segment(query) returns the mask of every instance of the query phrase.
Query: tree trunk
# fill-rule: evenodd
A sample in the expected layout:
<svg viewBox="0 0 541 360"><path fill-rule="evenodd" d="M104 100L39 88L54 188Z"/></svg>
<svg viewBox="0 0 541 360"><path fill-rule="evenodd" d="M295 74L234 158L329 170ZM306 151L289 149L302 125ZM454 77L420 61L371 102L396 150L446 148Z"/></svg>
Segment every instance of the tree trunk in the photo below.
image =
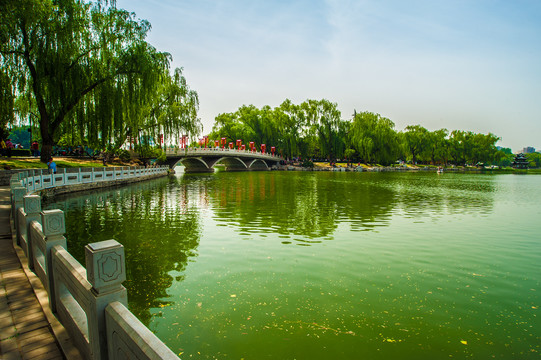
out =
<svg viewBox="0 0 541 360"><path fill-rule="evenodd" d="M47 115L41 114L40 125L40 129L42 142L40 161L46 164L52 156L52 152L54 144L53 138L51 134L49 134L49 120Z"/></svg>
<svg viewBox="0 0 541 360"><path fill-rule="evenodd" d="M46 141L43 141L42 143L42 147L41 152L40 161L44 163L47 163L50 157L51 158L52 156L52 152L53 144L51 143L46 143Z"/></svg>

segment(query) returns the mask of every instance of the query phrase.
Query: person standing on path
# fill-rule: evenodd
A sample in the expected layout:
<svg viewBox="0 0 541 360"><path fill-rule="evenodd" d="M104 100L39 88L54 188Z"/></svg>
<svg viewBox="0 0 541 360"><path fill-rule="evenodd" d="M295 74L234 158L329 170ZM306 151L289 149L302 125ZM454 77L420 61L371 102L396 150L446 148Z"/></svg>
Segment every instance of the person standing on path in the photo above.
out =
<svg viewBox="0 0 541 360"><path fill-rule="evenodd" d="M57 172L57 166L55 162L54 163L52 156L47 163L49 171L50 170L52 170L53 174L56 174Z"/></svg>
<svg viewBox="0 0 541 360"><path fill-rule="evenodd" d="M39 143L37 141L33 141L31 145L32 152L34 157L40 156L39 155Z"/></svg>
<svg viewBox="0 0 541 360"><path fill-rule="evenodd" d="M6 146L6 156L10 158L12 154L12 150L14 147L13 142L12 144L11 139L8 138L5 144Z"/></svg>

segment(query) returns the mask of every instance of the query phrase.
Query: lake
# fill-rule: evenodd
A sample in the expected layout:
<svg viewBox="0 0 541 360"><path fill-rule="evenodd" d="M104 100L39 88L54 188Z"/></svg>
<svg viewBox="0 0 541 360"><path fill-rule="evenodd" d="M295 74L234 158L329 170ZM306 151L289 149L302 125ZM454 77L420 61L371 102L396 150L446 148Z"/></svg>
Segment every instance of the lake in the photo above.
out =
<svg viewBox="0 0 541 360"><path fill-rule="evenodd" d="M427 359L464 358L539 359L541 350L541 176L443 173L280 172L274 171L179 175L113 189L59 197L45 207L65 210L69 251L84 265L84 244L114 239L125 245L129 307L139 319L183 359Z"/></svg>

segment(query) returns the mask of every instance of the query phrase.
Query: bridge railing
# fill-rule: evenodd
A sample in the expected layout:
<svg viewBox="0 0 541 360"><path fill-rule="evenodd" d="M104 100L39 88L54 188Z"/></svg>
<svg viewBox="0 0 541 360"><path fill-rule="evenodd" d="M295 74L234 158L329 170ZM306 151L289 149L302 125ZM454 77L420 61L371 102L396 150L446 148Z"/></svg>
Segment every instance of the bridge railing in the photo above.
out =
<svg viewBox="0 0 541 360"><path fill-rule="evenodd" d="M169 171L167 166L159 166L157 167L122 167L80 168L69 169L65 168L61 169L54 175L49 169L23 171L17 174L17 180L22 182L22 185L29 191L36 191L59 186L74 185L104 181L108 181L124 179L159 174Z"/></svg>
<svg viewBox="0 0 541 360"><path fill-rule="evenodd" d="M67 251L64 213L58 209L41 211L41 198L37 195L30 195L15 174L11 182L11 201L16 245L20 245L27 257L28 265L36 274L47 291L51 310L70 334L75 344L85 359L180 359L127 309L127 291L121 284L126 278L124 247L114 239L90 244L85 247L86 269ZM137 174L138 170L133 170L132 175Z"/></svg>
<svg viewBox="0 0 541 360"><path fill-rule="evenodd" d="M230 153L234 153L244 155L262 155L271 158L283 159L280 155L266 152L256 151L257 150L252 151L248 149L244 150L233 149L227 148L211 147L203 148L198 147L194 147L180 148L176 147L166 149L166 155L175 155L180 156L186 154L211 154Z"/></svg>

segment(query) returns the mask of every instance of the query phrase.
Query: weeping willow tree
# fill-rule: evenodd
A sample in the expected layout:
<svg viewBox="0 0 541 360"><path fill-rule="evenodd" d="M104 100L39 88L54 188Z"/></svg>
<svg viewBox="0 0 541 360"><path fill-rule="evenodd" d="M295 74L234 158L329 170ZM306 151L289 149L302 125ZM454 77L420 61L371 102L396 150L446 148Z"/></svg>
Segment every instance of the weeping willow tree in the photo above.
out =
<svg viewBox="0 0 541 360"><path fill-rule="evenodd" d="M343 129L340 112L337 108L337 104L324 99L320 100L308 100L301 104L301 107L305 113L307 121L309 125L310 131L317 139L321 154L326 157L331 163L335 160L337 156L342 154L345 146L344 142L345 134L339 135Z"/></svg>
<svg viewBox="0 0 541 360"><path fill-rule="evenodd" d="M54 144L64 133L81 140L85 139L91 147L120 146L128 137L137 138L141 132L170 131L175 132L201 130L196 114L198 107L197 96L188 88L180 70L171 75L169 71L170 55L157 50L144 40L151 26L147 21L135 19L135 14L116 8L114 1L99 1L95 3L76 0L3 0L0 4L0 64L12 81L12 94L19 96L30 94L35 100L35 110L38 115L42 146L41 161L47 161ZM152 111L153 104L161 98L166 99L157 111Z"/></svg>
<svg viewBox="0 0 541 360"><path fill-rule="evenodd" d="M160 143L159 136L164 134L170 138L174 139L178 139L184 134L190 134L196 136L202 132L202 125L200 120L197 116L197 112L199 108L199 101L197 92L190 90L185 78L182 74L182 68L176 68L172 76L168 76L160 83L151 101L144 105L141 114L141 125L138 129L137 136L145 135L153 138L156 143ZM130 131L136 127L127 130Z"/></svg>
<svg viewBox="0 0 541 360"><path fill-rule="evenodd" d="M7 74L0 67L0 138L4 138L5 136L2 131L8 123L13 123L14 119L13 113L14 103L14 97L12 87L11 80Z"/></svg>
<svg viewBox="0 0 541 360"><path fill-rule="evenodd" d="M399 141L398 136L394 128L394 124L391 120L380 115L370 112L362 112L354 114L354 119L350 126L350 134L354 148L356 149L362 161L369 163L377 163L387 165L396 161L399 151Z"/></svg>

